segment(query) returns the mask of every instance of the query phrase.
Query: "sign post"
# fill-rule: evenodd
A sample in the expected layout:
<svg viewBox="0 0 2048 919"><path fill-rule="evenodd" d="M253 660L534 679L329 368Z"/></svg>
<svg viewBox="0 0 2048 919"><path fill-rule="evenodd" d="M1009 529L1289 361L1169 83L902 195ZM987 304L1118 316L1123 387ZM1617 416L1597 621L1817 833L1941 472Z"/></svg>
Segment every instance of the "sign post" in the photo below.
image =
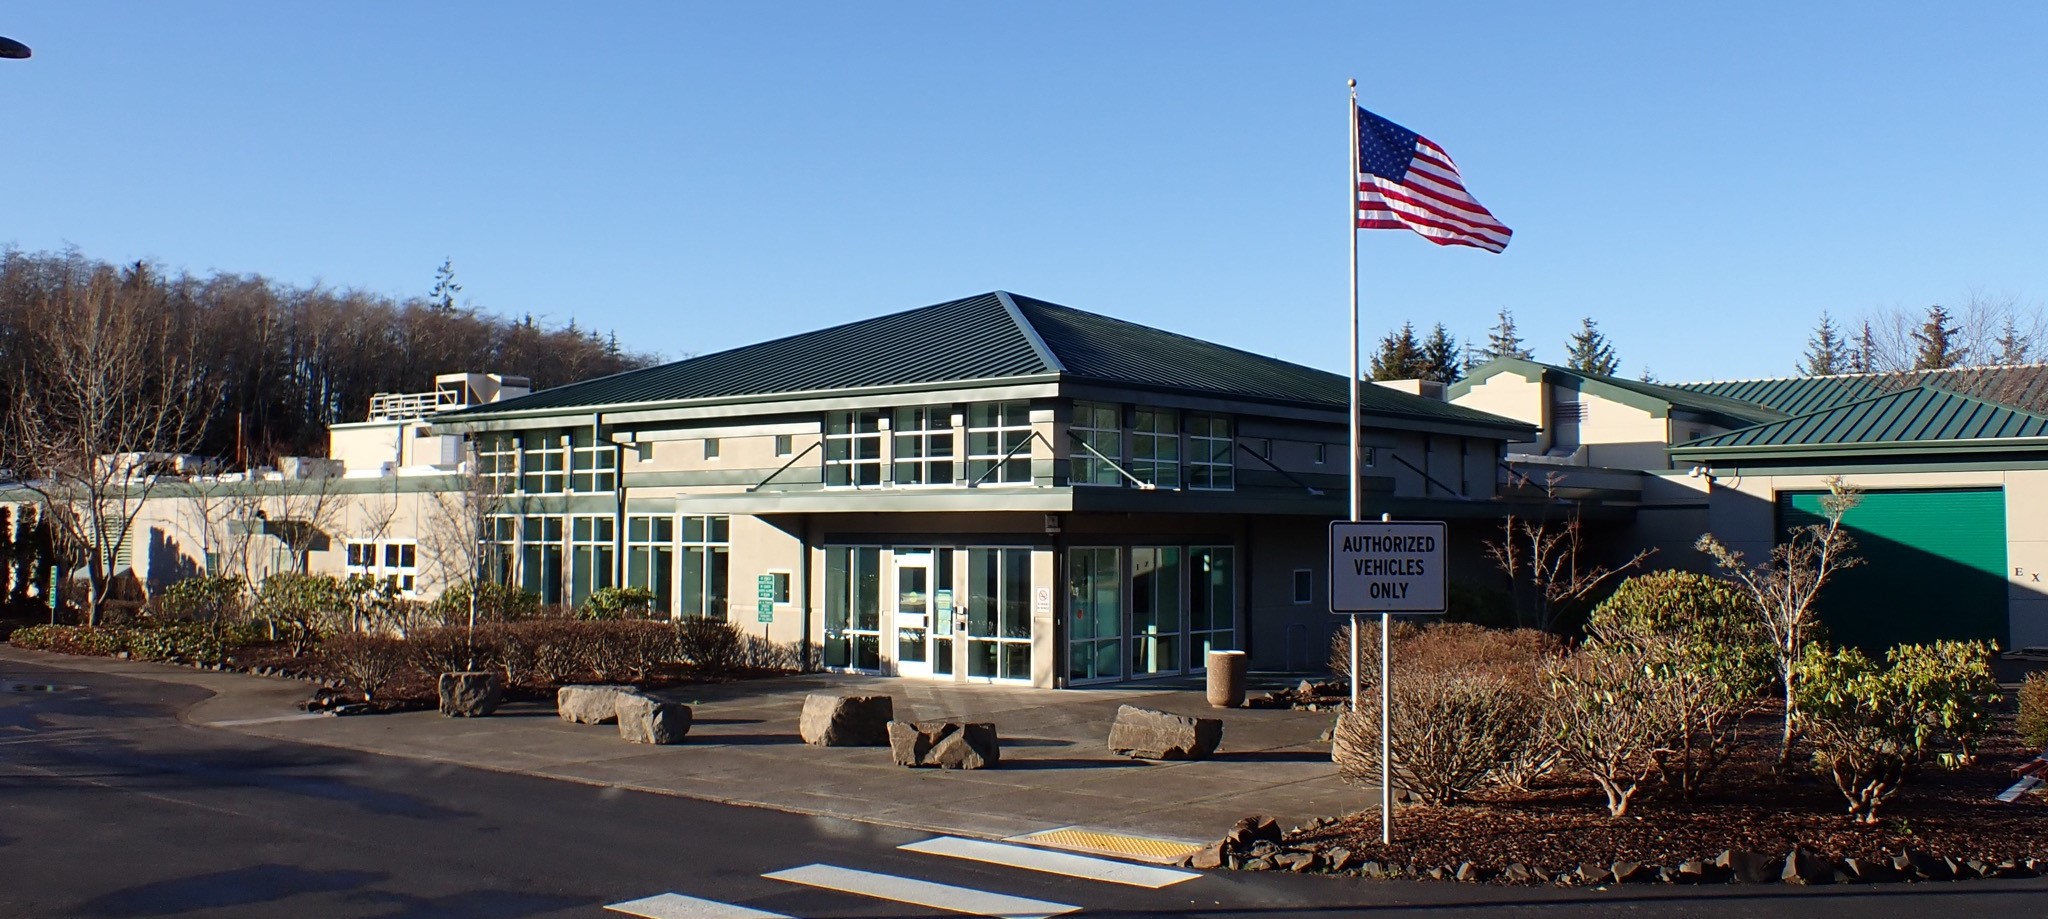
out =
<svg viewBox="0 0 2048 919"><path fill-rule="evenodd" d="M1352 712L1356 712L1358 696L1357 622L1360 613L1377 613L1381 616L1380 731L1381 796L1383 843L1392 843L1391 736L1391 622L1395 615L1440 615L1447 610L1446 542L1447 525L1441 521L1393 521L1385 514L1379 522L1342 521L1330 523L1330 583L1331 613L1349 615L1351 623Z"/></svg>

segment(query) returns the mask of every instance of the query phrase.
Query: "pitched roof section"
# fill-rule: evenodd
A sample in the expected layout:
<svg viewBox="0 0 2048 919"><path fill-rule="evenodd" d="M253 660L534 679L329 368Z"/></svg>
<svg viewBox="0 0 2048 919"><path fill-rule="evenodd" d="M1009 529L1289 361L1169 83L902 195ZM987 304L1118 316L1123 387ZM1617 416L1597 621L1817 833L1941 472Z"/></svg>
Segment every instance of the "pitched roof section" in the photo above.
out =
<svg viewBox="0 0 2048 919"><path fill-rule="evenodd" d="M526 396L465 410L446 417L472 417L538 409L583 408L851 389L1050 374L1056 370L1034 347L999 296L990 293L544 390Z"/></svg>
<svg viewBox="0 0 2048 919"><path fill-rule="evenodd" d="M1266 402L1341 408L1348 403L1344 376L1040 300L998 291L551 389L442 416L454 421L533 411L608 408L725 398L801 394L907 385L972 382L1037 377L1186 392ZM1361 386L1361 411L1374 415L1523 430L1527 425L1480 411L1374 386Z"/></svg>
<svg viewBox="0 0 2048 919"><path fill-rule="evenodd" d="M1454 399L1466 394L1475 384L1499 373L1511 372L1535 382L1547 375L1578 380L1581 390L1648 411L1661 418L1673 408L1702 415L1728 426L1743 426L1779 420L1786 414L1766 407L1710 393L1697 392L1674 386L1636 381L1518 358L1498 358L1471 371L1465 379L1452 386L1449 395Z"/></svg>
<svg viewBox="0 0 2048 919"><path fill-rule="evenodd" d="M1670 384L1676 388L1753 403L1795 416L1922 385L1930 385L2038 414L2048 414L2048 365L2035 364L1859 374L1718 381Z"/></svg>
<svg viewBox="0 0 2048 919"><path fill-rule="evenodd" d="M1848 451L1875 453L1885 448L1945 446L2022 438L2048 438L2048 418L1930 385L1923 385L1829 408L1777 422L1759 425L1673 446L1673 456L1706 457L1725 454Z"/></svg>

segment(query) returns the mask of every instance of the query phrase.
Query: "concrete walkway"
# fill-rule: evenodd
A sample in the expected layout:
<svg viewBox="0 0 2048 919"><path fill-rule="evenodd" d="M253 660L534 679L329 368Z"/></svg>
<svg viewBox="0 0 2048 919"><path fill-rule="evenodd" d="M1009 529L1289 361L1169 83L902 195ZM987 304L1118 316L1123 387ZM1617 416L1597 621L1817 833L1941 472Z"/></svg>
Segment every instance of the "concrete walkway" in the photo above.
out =
<svg viewBox="0 0 2048 919"><path fill-rule="evenodd" d="M619 741L614 727L565 724L543 703L515 703L486 719L452 719L430 712L351 717L305 716L294 705L311 694L307 683L146 663L50 654L0 646L0 664L8 661L200 686L217 694L183 714L188 723L285 740L730 803L849 818L938 832L998 839L1069 826L1194 843L1217 839L1236 820L1250 814L1273 815L1285 824L1371 806L1370 792L1340 783L1318 736L1331 723L1331 714L1273 710L1211 710L1198 690L1178 686L1055 691L835 675L809 675L682 688L659 694L694 706L695 723L685 743L663 748ZM803 698L814 690L894 695L899 719L994 721L1003 743L1001 768L978 771L913 770L893 765L886 748L820 748L801 744L796 727ZM1104 743L1117 706L1124 703L1225 720L1222 751L1208 762L1151 763L1109 755Z"/></svg>

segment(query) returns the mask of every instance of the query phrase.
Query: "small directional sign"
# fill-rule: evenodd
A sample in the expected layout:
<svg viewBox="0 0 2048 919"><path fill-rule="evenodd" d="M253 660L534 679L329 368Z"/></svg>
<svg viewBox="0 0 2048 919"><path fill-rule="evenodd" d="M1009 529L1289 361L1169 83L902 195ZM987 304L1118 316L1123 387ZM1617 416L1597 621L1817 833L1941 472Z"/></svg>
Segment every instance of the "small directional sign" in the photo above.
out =
<svg viewBox="0 0 2048 919"><path fill-rule="evenodd" d="M757 603L757 621L764 623L772 622L774 617L774 602L770 599L759 599Z"/></svg>
<svg viewBox="0 0 2048 919"><path fill-rule="evenodd" d="M764 574L757 577L757 598L765 600L773 600L775 596L775 577L771 574Z"/></svg>
<svg viewBox="0 0 2048 919"><path fill-rule="evenodd" d="M1330 592L1332 613L1440 614L1446 611L1446 523L1438 521L1362 522L1332 522L1330 530Z"/></svg>

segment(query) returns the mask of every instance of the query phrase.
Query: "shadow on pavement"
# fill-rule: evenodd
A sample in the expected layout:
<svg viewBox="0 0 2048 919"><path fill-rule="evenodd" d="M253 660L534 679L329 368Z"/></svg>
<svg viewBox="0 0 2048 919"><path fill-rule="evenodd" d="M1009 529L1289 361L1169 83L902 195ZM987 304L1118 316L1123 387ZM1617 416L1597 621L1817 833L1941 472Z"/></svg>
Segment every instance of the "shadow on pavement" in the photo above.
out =
<svg viewBox="0 0 2048 919"><path fill-rule="evenodd" d="M276 901L301 894L353 890L389 877L381 872L353 871L315 871L287 865L266 864L184 878L149 883L118 890L82 904L79 911L84 915L114 917L175 915Z"/></svg>

